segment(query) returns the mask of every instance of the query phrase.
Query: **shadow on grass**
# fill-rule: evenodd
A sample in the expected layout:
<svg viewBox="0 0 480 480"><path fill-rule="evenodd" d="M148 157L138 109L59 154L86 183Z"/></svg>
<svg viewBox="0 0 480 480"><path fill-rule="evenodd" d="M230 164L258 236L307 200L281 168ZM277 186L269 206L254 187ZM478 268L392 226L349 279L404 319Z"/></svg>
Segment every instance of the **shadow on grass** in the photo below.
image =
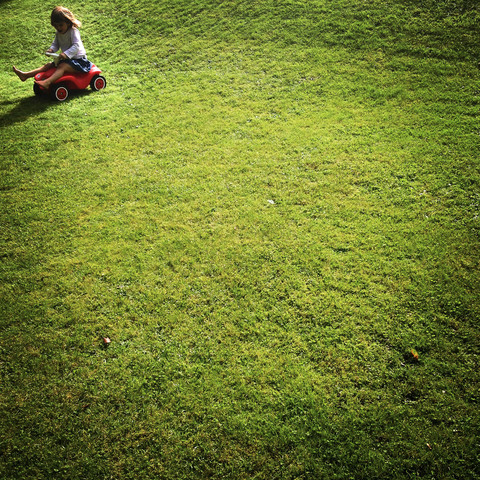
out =
<svg viewBox="0 0 480 480"><path fill-rule="evenodd" d="M28 118L33 117L43 112L51 106L52 102L48 97L38 96L39 97L33 95L30 97L26 97L16 101L8 100L1 102L2 106L12 105L14 107L0 116L0 126L4 127L12 125L18 122L22 122Z"/></svg>
<svg viewBox="0 0 480 480"><path fill-rule="evenodd" d="M5 107L12 105L13 107L7 112L1 115L0 116L0 126L5 127L10 126L18 122L22 122L31 117L34 117L42 113L48 109L56 106L60 103L51 99L49 95L33 95L18 100L5 100L0 103L0 105ZM83 90L72 93L66 101L67 102L73 101L78 98L88 95L93 92L89 90Z"/></svg>

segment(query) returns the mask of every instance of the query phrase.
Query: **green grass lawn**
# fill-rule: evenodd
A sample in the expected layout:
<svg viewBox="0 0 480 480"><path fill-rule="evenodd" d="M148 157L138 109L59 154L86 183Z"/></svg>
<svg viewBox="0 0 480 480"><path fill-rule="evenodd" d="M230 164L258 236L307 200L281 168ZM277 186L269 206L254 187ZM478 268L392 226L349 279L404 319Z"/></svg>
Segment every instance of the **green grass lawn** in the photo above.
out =
<svg viewBox="0 0 480 480"><path fill-rule="evenodd" d="M32 80L23 83L10 71L13 64L25 70L40 66L55 32L49 24L50 6L30 0L0 1L0 207L0 478L5 479L446 479L480 479L479 355L480 187L479 70L480 9L474 1L432 0L267 0L75 1L67 5L83 21L82 37L90 59L102 69L108 83L105 91L77 93L61 104L33 95Z"/></svg>

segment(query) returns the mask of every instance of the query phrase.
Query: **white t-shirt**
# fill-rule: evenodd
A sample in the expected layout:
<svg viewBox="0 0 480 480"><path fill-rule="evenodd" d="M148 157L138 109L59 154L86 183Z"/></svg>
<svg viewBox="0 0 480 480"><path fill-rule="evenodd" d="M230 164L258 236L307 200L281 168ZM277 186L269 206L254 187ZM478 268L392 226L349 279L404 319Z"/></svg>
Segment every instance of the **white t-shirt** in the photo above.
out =
<svg viewBox="0 0 480 480"><path fill-rule="evenodd" d="M67 30L64 34L56 33L55 38L50 48L53 52L57 52L60 48L64 54L69 58L74 58L76 59L86 57L86 51L84 47L81 39L79 30L74 27Z"/></svg>

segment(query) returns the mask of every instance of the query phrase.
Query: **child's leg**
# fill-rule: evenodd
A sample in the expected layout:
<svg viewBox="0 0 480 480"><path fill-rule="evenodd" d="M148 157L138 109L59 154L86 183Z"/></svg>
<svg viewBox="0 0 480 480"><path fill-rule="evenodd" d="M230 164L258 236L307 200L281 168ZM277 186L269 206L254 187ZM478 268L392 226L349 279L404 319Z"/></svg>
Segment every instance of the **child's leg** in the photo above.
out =
<svg viewBox="0 0 480 480"><path fill-rule="evenodd" d="M45 80L36 82L36 83L47 90L50 86L50 85L61 77L66 73L76 72L76 70L71 66L67 63L61 62L58 66L56 70L50 77Z"/></svg>
<svg viewBox="0 0 480 480"><path fill-rule="evenodd" d="M33 77L38 73L46 71L54 65L50 62L50 63L46 64L41 67L37 68L37 69L26 72L19 70L14 66L13 65L13 70L16 75L23 81L27 80L29 78Z"/></svg>

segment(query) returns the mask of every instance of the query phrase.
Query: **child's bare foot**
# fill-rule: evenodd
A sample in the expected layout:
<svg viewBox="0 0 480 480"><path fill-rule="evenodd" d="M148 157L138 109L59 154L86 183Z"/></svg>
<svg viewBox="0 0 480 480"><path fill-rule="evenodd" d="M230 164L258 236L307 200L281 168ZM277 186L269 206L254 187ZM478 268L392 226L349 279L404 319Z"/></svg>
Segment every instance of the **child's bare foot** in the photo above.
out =
<svg viewBox="0 0 480 480"><path fill-rule="evenodd" d="M48 90L50 83L46 80L38 80L40 81L35 81L36 85L37 84L42 88L46 90Z"/></svg>
<svg viewBox="0 0 480 480"><path fill-rule="evenodd" d="M28 77L26 73L17 69L14 65L13 67L13 70L15 74L19 77L22 82L26 81Z"/></svg>

